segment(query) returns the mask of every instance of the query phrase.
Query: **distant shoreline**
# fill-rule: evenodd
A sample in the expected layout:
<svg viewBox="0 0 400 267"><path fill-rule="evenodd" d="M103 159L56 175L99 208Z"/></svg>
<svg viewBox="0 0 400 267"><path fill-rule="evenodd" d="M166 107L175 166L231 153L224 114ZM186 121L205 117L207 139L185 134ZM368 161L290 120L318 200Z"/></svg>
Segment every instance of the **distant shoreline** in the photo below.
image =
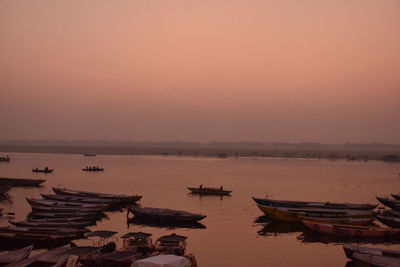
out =
<svg viewBox="0 0 400 267"><path fill-rule="evenodd" d="M208 147L162 146L88 146L60 145L10 145L0 144L0 157L9 153L60 153L64 154L123 155L152 155L195 156L201 156L225 158L236 157L259 157L282 158L300 158L321 159L357 161L380 160L391 162L400 162L400 151L391 147L388 149L362 149L359 147L351 149L348 147L334 147L334 149L327 147L296 147L296 144L291 147L247 147L230 147L206 146Z"/></svg>

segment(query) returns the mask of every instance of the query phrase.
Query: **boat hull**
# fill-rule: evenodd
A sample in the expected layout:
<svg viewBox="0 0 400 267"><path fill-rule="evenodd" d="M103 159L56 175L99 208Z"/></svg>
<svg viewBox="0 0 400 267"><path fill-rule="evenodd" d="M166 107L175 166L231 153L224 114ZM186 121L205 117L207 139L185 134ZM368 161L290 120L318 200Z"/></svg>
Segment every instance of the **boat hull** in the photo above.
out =
<svg viewBox="0 0 400 267"><path fill-rule="evenodd" d="M192 222L199 221L205 218L207 216L199 214L195 214L183 211L175 210L164 209L152 208L129 207L127 212L130 212L139 218L150 220L160 221L173 222Z"/></svg>
<svg viewBox="0 0 400 267"><path fill-rule="evenodd" d="M221 196L226 195L231 195L229 194L233 191L224 190L221 190L217 188L205 188L191 187L187 187L189 191L194 194L207 195L217 195Z"/></svg>

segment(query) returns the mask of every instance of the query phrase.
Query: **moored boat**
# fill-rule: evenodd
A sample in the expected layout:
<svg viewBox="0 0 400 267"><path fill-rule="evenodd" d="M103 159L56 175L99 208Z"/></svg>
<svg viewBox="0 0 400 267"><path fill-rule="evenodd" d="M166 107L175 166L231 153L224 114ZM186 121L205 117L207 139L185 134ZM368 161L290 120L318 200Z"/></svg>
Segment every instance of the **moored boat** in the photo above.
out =
<svg viewBox="0 0 400 267"><path fill-rule="evenodd" d="M383 248L376 248L360 246L352 245L343 245L343 248L346 255L348 259L353 259L353 253L367 254L381 256L389 257L400 258L400 252L399 250L395 250Z"/></svg>
<svg viewBox="0 0 400 267"><path fill-rule="evenodd" d="M343 209L338 210L328 209L317 209L295 208L286 208L273 206L269 206L257 204L259 208L264 214L273 219L282 221L291 222L299 222L300 220L298 216L299 214L302 215L323 218L370 218L374 216L374 213L370 211L343 210Z"/></svg>
<svg viewBox="0 0 400 267"><path fill-rule="evenodd" d="M384 237L393 235L400 234L400 229L394 229L378 227L366 226L355 226L336 224L327 224L317 223L305 220L301 222L308 228L314 231L324 234L339 236L343 236L366 237Z"/></svg>
<svg viewBox="0 0 400 267"><path fill-rule="evenodd" d="M65 228L51 227L34 227L30 226L28 227L6 226L4 227L0 227L0 232L2 233L33 234L65 234L78 235L82 235L90 231L87 229Z"/></svg>
<svg viewBox="0 0 400 267"><path fill-rule="evenodd" d="M83 168L82 171L91 172L99 172L104 171L104 168L100 168L96 166L91 166L89 167Z"/></svg>
<svg viewBox="0 0 400 267"><path fill-rule="evenodd" d="M223 190L222 185L220 188L216 188L206 187L201 186L199 187L187 187L191 192L195 194L208 195L229 195L232 191L227 190Z"/></svg>
<svg viewBox="0 0 400 267"><path fill-rule="evenodd" d="M298 218L301 220L312 221L312 222L323 223L337 224L356 225L361 225L365 226L373 224L374 218L339 218L341 217L335 218L330 218L316 217L298 214Z"/></svg>
<svg viewBox="0 0 400 267"><path fill-rule="evenodd" d="M174 232L173 234L164 236L158 238L155 244L155 249L160 253L176 255L181 256L185 255L185 252L187 244L186 241L187 237L186 236L176 235Z"/></svg>
<svg viewBox="0 0 400 267"><path fill-rule="evenodd" d="M84 219L85 220L96 220L107 217L104 213L92 212L52 212L47 211L39 212L37 211L29 214L29 219L44 219L42 218L51 219L66 219L74 217L80 217Z"/></svg>
<svg viewBox="0 0 400 267"><path fill-rule="evenodd" d="M136 195L132 195L130 196L126 195L122 195L103 193L90 192L86 191L75 190L63 188L59 188L53 187L53 191L57 194L62 195L69 195L85 197L91 197L105 199L110 199L117 200L124 203L132 203L140 200L142 196Z"/></svg>
<svg viewBox="0 0 400 267"><path fill-rule="evenodd" d="M88 209L101 210L105 210L110 207L109 206L108 204L87 204L78 202L66 201L62 201L50 200L42 199L26 198L27 202L32 206L56 207L62 207L73 208L83 210Z"/></svg>
<svg viewBox="0 0 400 267"><path fill-rule="evenodd" d="M206 215L196 214L184 211L167 209L146 207L130 206L128 209L128 216L130 211L136 217L153 220L164 221L189 222L200 221L206 217Z"/></svg>
<svg viewBox="0 0 400 267"><path fill-rule="evenodd" d="M281 200L275 200L267 198L260 198L252 197L254 201L258 204L262 205L273 206L292 208L313 208L334 209L338 209L361 210L372 210L378 206L374 204L362 204L346 203L324 202L297 201Z"/></svg>
<svg viewBox="0 0 400 267"><path fill-rule="evenodd" d="M396 267L400 266L400 259L396 258L389 257L379 256L368 254L354 253L353 255L353 259L356 263L357 265L356 266L386 267Z"/></svg>
<svg viewBox="0 0 400 267"><path fill-rule="evenodd" d="M400 218L396 217L387 216L377 215L376 218L377 220L386 225L393 228L400 228Z"/></svg>
<svg viewBox="0 0 400 267"><path fill-rule="evenodd" d="M377 195L376 199L380 202L386 206L391 208L397 211L400 211L400 201L383 197L378 197Z"/></svg>
<svg viewBox="0 0 400 267"><path fill-rule="evenodd" d="M137 252L146 253L150 252L154 250L154 245L153 247L151 236L152 234L141 232L130 232L120 237L123 238L123 250L127 250Z"/></svg>
<svg viewBox="0 0 400 267"><path fill-rule="evenodd" d="M59 222L46 222L42 221L42 222L35 221L31 221L27 220L29 221L9 221L9 223L15 226L22 227L37 227L58 228L83 228L94 224L92 221L73 221L67 222L69 221Z"/></svg>
<svg viewBox="0 0 400 267"><path fill-rule="evenodd" d="M0 266L3 266L9 264L17 264L27 258L30 254L33 248L32 244L23 248L15 250L10 251L0 254Z"/></svg>
<svg viewBox="0 0 400 267"><path fill-rule="evenodd" d="M84 197L69 195L46 194L41 194L41 195L44 199L60 201L69 202L75 202L91 204L107 204L111 205L118 204L119 200L108 199L91 197Z"/></svg>
<svg viewBox="0 0 400 267"><path fill-rule="evenodd" d="M400 201L400 194L391 194L391 196L395 199ZM400 175L400 174L399 173L399 175Z"/></svg>
<svg viewBox="0 0 400 267"><path fill-rule="evenodd" d="M46 181L47 180L39 179L33 179L15 178L7 178L1 177L0 180L0 185L9 185L13 187L16 186L38 186Z"/></svg>
<svg viewBox="0 0 400 267"><path fill-rule="evenodd" d="M72 207L70 207L50 206L31 206L32 211L35 212L40 212L59 213L71 213L76 214L75 217L82 213L97 214L102 213L102 210L95 208Z"/></svg>
<svg viewBox="0 0 400 267"><path fill-rule="evenodd" d="M50 169L47 167L43 168L45 169L40 169L36 168L32 169L32 172L39 173L43 173L48 174L46 173L51 173L55 170L54 169Z"/></svg>
<svg viewBox="0 0 400 267"><path fill-rule="evenodd" d="M0 197L5 195L11 188L13 186L9 185L0 185Z"/></svg>

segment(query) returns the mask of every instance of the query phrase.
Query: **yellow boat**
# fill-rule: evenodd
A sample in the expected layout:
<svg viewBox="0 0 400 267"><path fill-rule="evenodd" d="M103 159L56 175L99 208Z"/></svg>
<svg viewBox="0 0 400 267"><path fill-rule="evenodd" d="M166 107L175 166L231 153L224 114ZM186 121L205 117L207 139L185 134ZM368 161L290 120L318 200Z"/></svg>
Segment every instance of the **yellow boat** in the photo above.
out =
<svg viewBox="0 0 400 267"><path fill-rule="evenodd" d="M289 208L285 208L273 206L268 206L257 204L260 210L264 212L264 214L273 219L282 221L291 222L300 222L298 215L309 216L327 219L332 218L332 223L339 218L372 218L374 215L374 213L370 211L342 210L344 209L337 210L331 209L311 209ZM326 223L326 219L324 222Z"/></svg>

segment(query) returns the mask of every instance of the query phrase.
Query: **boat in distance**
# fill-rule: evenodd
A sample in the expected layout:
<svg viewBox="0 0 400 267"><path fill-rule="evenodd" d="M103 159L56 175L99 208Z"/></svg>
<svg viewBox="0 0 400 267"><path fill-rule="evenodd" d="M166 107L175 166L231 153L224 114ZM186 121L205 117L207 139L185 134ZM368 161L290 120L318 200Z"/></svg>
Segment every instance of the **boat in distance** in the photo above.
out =
<svg viewBox="0 0 400 267"><path fill-rule="evenodd" d="M302 223L308 228L319 233L323 234L339 236L367 237L385 237L400 234L400 229L395 229L378 227L368 226L355 226L336 224L325 224L302 220Z"/></svg>
<svg viewBox="0 0 400 267"><path fill-rule="evenodd" d="M39 173L43 173L48 174L46 173L51 173L55 170L54 169L50 169L47 167L43 168L45 169L40 169L36 168L32 169L32 172Z"/></svg>
<svg viewBox="0 0 400 267"><path fill-rule="evenodd" d="M192 222L199 221L207 217L205 215L192 213L184 211L159 208L142 207L136 206L129 206L128 209L128 216L130 212L137 217L145 219L161 221L178 222Z"/></svg>
<svg viewBox="0 0 400 267"><path fill-rule="evenodd" d="M276 220L290 222L300 222L298 215L302 215L323 218L369 218L374 217L374 213L372 211L358 210L347 210L339 209L341 210L325 209L317 209L295 208L286 208L273 206L269 206L257 204L258 208L266 215L271 218Z"/></svg>
<svg viewBox="0 0 400 267"><path fill-rule="evenodd" d="M104 171L104 168L94 167L85 167L87 168L83 168L82 171L91 172L99 172Z"/></svg>
<svg viewBox="0 0 400 267"><path fill-rule="evenodd" d="M41 179L34 179L16 178L8 178L0 177L0 185L9 185L13 187L22 186L20 187L27 186L38 186L46 181L47 180Z"/></svg>
<svg viewBox="0 0 400 267"><path fill-rule="evenodd" d="M108 199L117 200L122 203L131 203L139 201L142 197L143 196L135 195L121 195L104 193L100 193L84 191L70 189L55 187L52 188L55 193L59 195L71 195L75 196L88 197L104 199Z"/></svg>
<svg viewBox="0 0 400 267"><path fill-rule="evenodd" d="M361 204L345 203L323 202L296 201L284 200L275 200L267 198L260 198L252 197L257 204L264 205L283 207L294 208L307 208L305 207L314 208L335 209L339 209L362 210L371 210L375 209L378 205L372 204Z"/></svg>
<svg viewBox="0 0 400 267"><path fill-rule="evenodd" d="M188 187L186 188L192 192L190 193L205 195L229 195L232 191L227 190L223 190L222 186L221 188L204 187L200 186L201 187Z"/></svg>

